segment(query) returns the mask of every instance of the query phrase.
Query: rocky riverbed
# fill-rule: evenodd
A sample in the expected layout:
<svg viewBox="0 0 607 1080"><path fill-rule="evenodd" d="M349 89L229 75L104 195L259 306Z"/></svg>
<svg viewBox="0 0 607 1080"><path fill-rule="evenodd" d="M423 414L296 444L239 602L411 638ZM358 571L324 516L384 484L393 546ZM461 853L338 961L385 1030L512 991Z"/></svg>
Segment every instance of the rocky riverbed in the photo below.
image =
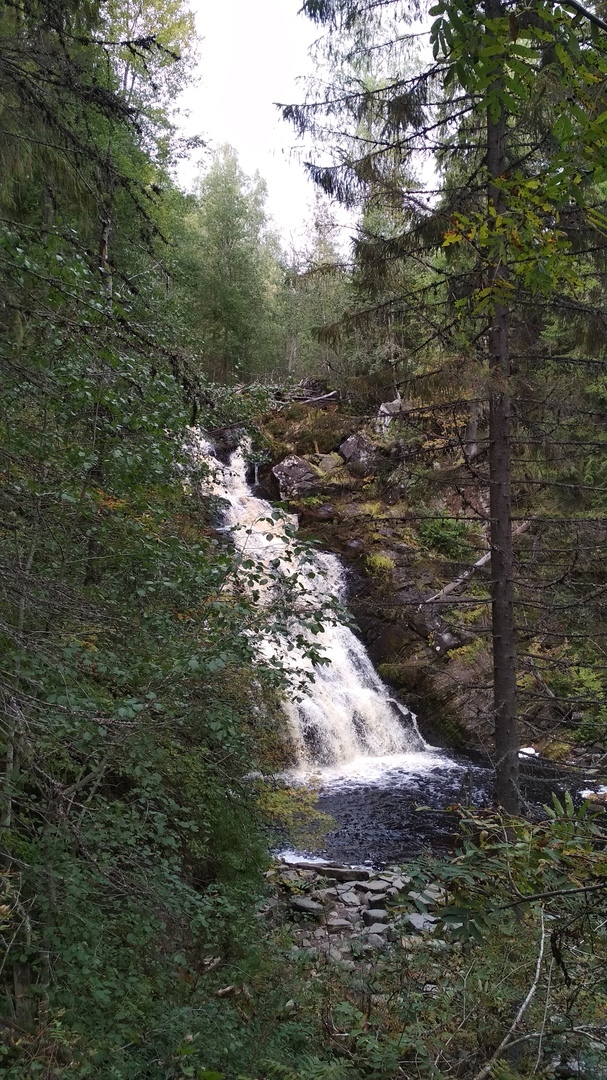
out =
<svg viewBox="0 0 607 1080"><path fill-rule="evenodd" d="M440 909L447 899L444 890L432 881L421 884L406 873L403 867L393 866L383 871L325 864L317 866L303 863L280 863L267 874L272 893L260 906L259 915L272 923L286 928L293 943L291 952L295 955L306 953L309 959L318 958L336 962L347 970L353 970L378 950L389 950L394 942L411 951L430 940L437 949L446 949L448 942L436 932L440 924Z"/></svg>

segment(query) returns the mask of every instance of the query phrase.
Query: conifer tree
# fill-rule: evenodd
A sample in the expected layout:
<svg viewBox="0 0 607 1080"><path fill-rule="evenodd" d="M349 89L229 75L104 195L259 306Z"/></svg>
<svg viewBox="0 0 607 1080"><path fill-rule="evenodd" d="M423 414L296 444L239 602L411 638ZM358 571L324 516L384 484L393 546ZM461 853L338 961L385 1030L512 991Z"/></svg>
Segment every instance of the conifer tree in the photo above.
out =
<svg viewBox="0 0 607 1080"><path fill-rule="evenodd" d="M530 11L488 0L484 7L445 0L432 7L433 62L414 61L409 7L396 1L380 5L352 0L308 0L304 7L310 17L327 27L329 64L337 74L327 90L302 105L285 107L285 117L333 147L333 161L319 157L309 165L313 176L326 192L351 205L372 199L388 208L400 228L376 229L366 220L355 253L369 280L386 281L395 266L418 265L418 282L402 291L392 273L392 290L380 300L405 320L421 320L426 329L403 365L402 386L412 359L429 388L427 373L439 363L444 381L459 369L459 386L471 412L488 404L487 462L479 474L489 491L488 521L491 556L494 721L498 797L508 812L519 808L516 639L515 614L531 610L515 583L513 537L517 516L538 514L531 497L546 480L531 479L527 448L534 419L524 389L534 375L525 353L546 354L548 315L585 306L586 286L579 259L602 260L604 254L602 185L605 175L603 96L607 69L606 38L599 19L576 4L575 11L544 2ZM433 193L414 178L424 156L435 155L439 170L439 189ZM529 310L534 307L541 316L534 321Z"/></svg>

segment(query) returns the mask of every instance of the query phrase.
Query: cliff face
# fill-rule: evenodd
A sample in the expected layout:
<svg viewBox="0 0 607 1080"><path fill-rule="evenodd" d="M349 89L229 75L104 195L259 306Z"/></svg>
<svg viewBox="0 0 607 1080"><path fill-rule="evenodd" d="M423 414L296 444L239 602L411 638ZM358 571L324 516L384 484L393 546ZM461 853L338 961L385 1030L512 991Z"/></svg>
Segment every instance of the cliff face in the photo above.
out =
<svg viewBox="0 0 607 1080"><path fill-rule="evenodd" d="M479 558L486 546L471 508L449 507L451 513L459 511L464 521L450 522L440 516L446 509L436 492L438 472L446 467L438 460L432 469L431 484L423 483L420 457L425 451L418 432L402 424L369 421L333 407L322 409L295 404L272 416L263 427L272 459L260 474L260 488L267 497L283 499L299 515L301 533L341 556L350 569L349 607L379 673L417 714L425 736L444 746L490 748L490 649L487 633L487 585L480 575L473 590L479 604L458 604L457 617L444 618L441 603L427 603L429 598Z"/></svg>

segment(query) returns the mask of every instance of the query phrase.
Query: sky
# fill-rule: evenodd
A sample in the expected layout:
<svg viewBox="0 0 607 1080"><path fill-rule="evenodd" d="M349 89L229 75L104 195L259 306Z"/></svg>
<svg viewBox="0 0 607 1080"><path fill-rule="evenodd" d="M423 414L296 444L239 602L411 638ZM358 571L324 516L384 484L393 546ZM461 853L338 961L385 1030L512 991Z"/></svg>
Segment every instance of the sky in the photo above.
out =
<svg viewBox="0 0 607 1080"><path fill-rule="evenodd" d="M293 103L303 99L304 87L298 80L315 70L307 52L319 31L306 17L296 14L303 0L189 0L196 18L199 46L198 84L184 92L180 107L191 115L180 123L185 134L199 134L213 146L229 143L237 150L242 168L251 176L257 169L268 185L268 209L287 245L300 240L304 221L310 218L314 194L313 186L293 149L297 142L294 130L281 119L274 102ZM200 168L196 165L201 155L195 155L191 161L182 165L179 172L179 180L189 189Z"/></svg>

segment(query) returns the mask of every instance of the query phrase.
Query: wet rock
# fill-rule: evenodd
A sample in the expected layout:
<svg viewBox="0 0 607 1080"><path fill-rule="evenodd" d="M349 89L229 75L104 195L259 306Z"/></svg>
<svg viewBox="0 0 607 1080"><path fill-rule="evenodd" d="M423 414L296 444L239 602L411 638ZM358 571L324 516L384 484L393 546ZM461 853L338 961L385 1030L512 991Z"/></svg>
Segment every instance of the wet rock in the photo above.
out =
<svg viewBox="0 0 607 1080"><path fill-rule="evenodd" d="M291 499L308 495L319 489L319 478L318 474L308 461L295 455L290 455L272 469L272 474L278 483L281 498Z"/></svg>
<svg viewBox="0 0 607 1080"><path fill-rule="evenodd" d="M363 921L365 925L370 926L376 922L384 922L388 920L388 913L382 909L371 908L363 911Z"/></svg>
<svg viewBox="0 0 607 1080"><path fill-rule="evenodd" d="M299 912L312 915L322 915L324 910L322 905L316 901L303 897L296 897L291 902L292 907Z"/></svg>

